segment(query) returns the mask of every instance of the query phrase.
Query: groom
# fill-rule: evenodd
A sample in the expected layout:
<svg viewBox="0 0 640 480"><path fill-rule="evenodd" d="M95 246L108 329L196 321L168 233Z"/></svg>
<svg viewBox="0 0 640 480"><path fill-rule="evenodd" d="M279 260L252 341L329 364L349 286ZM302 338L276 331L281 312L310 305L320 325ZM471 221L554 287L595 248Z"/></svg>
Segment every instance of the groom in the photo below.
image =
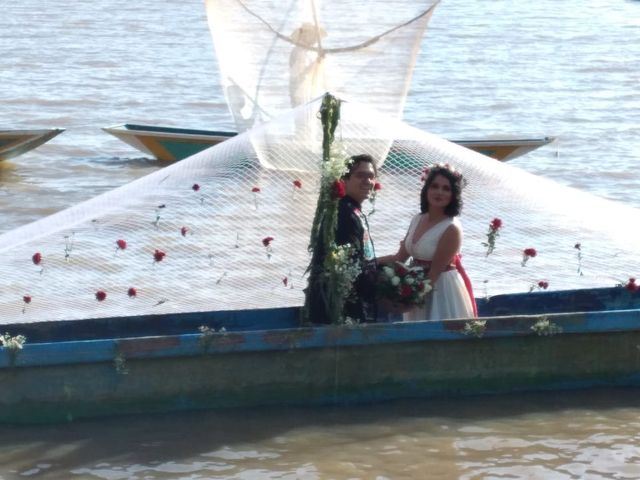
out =
<svg viewBox="0 0 640 480"><path fill-rule="evenodd" d="M337 226L335 240L337 246L349 244L354 245L356 258L363 269L354 282L353 294L348 297L344 306L344 316L363 322L373 322L376 318L375 295L375 285L376 263L374 246L369 231L367 219L362 210L362 203L369 198L373 190L377 175L377 169L373 159L368 153L350 157L347 171L342 178L345 186L345 196L339 200ZM305 306L308 318L313 323L331 323L323 298L323 290L319 287L318 279L322 272L327 247L320 244L313 253Z"/></svg>

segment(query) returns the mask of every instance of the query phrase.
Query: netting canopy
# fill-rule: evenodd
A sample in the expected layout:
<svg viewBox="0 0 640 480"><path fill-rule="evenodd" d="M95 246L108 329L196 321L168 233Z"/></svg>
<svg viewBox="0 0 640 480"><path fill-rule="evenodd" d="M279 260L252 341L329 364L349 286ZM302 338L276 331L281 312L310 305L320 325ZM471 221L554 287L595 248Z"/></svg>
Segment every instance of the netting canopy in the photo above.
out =
<svg viewBox="0 0 640 480"><path fill-rule="evenodd" d="M208 19L226 99L239 131L244 131L260 121L267 121L294 107L305 104L327 91L335 92L359 102L371 105L374 109L396 118L401 116L421 41L437 0L395 0L391 10L385 0L206 0ZM363 80L370 88L362 88Z"/></svg>
<svg viewBox="0 0 640 480"><path fill-rule="evenodd" d="M319 99L198 154L103 195L0 236L0 322L37 321L199 311L251 309L302 305L311 225L318 195L321 163L320 130L304 123L318 124ZM341 156L369 153L379 160L379 181L383 184L374 202L362 206L368 215L377 255L395 252L414 214L418 212L422 168L443 161L462 171L468 183L463 191L463 261L479 295L527 291L544 279L552 289L612 286L638 273L640 210L589 195L481 155L352 102L344 102L333 148ZM487 255L487 231L494 217L503 221L493 254ZM292 124L316 135L292 134ZM523 263L523 251L533 248L537 254Z"/></svg>

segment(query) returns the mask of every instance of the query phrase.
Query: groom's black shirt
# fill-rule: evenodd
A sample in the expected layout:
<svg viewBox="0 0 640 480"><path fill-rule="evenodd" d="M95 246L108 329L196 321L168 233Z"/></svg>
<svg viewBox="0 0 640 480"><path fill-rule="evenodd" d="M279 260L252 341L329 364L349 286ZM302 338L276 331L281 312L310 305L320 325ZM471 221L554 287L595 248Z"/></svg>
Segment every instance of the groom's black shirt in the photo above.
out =
<svg viewBox="0 0 640 480"><path fill-rule="evenodd" d="M363 270L354 282L354 293L348 297L344 307L344 315L363 322L374 321L376 316L375 305L375 280L376 268L375 253L369 233L367 218L361 210L361 206L348 195L339 200L337 225L335 238L336 246L350 244L354 246L356 259L360 261ZM321 230L318 244L313 253L306 302L309 320L314 323L331 323L323 297L323 290L319 281L328 247L322 243L323 234Z"/></svg>

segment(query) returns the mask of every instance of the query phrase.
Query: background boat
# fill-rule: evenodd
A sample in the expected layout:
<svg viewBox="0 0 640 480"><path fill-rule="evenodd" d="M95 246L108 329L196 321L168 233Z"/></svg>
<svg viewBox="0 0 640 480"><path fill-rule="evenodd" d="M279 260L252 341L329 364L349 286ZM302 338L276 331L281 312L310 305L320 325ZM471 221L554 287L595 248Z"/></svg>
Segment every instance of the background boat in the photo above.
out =
<svg viewBox="0 0 640 480"><path fill-rule="evenodd" d="M168 162L178 161L208 148L236 135L234 132L202 130L131 124L123 124L103 128L102 129L137 149L161 161ZM453 140L453 142L498 160L505 161L513 159L554 141L555 137L544 137L542 138L470 140Z"/></svg>
<svg viewBox="0 0 640 480"><path fill-rule="evenodd" d="M34 149L47 142L64 131L65 129L55 128L53 129L27 130L0 130L0 161L10 159Z"/></svg>

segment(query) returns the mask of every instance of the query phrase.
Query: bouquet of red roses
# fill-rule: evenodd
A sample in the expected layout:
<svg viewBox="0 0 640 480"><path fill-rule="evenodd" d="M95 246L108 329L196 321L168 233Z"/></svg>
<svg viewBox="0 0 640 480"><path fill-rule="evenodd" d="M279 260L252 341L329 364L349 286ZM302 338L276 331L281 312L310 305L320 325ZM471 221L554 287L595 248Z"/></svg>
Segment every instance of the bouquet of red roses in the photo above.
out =
<svg viewBox="0 0 640 480"><path fill-rule="evenodd" d="M385 310L400 313L411 310L412 308L425 304L426 296L431 290L431 286L423 268L418 266L409 267L399 261L392 264L388 264L379 266L377 281L377 289L378 297Z"/></svg>

